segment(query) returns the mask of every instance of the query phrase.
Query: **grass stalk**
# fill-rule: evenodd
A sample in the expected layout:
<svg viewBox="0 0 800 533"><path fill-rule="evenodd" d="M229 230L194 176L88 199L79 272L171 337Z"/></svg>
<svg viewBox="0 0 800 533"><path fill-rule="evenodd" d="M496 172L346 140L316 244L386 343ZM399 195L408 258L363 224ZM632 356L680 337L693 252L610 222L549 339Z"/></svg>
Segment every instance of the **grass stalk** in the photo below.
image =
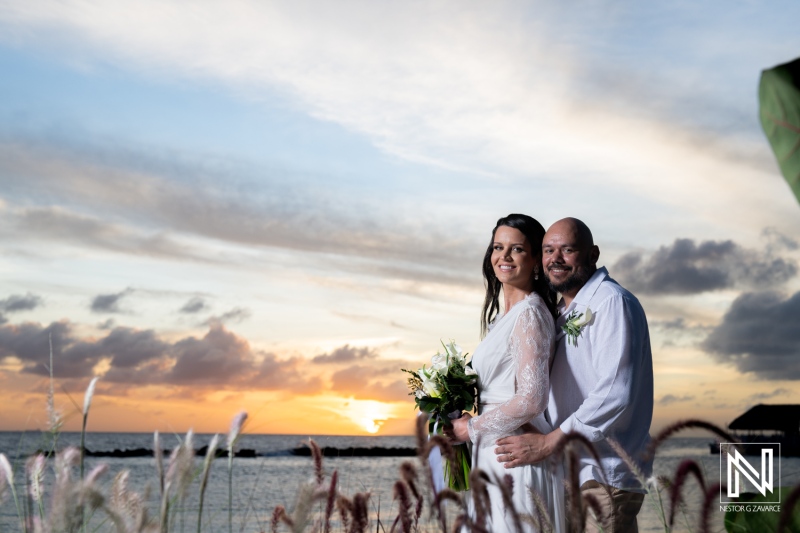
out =
<svg viewBox="0 0 800 533"><path fill-rule="evenodd" d="M20 506L14 482L13 470L10 463L4 453L0 453L0 467L8 485L14 501L21 527L21 531L26 531L25 522L22 510Z"/></svg>
<svg viewBox="0 0 800 533"><path fill-rule="evenodd" d="M85 440L89 409L98 378L94 377L91 381L85 393L84 400L80 446L80 478L82 482L84 480L85 464ZM83 525L82 529L84 533L87 531L87 522L84 509L83 514ZM51 347L51 356L52 354L52 345Z"/></svg>
<svg viewBox="0 0 800 533"><path fill-rule="evenodd" d="M247 417L247 413L243 411L234 416L227 440L228 462L228 527L229 533L233 533L232 521L233 503L233 492L232 485L233 467L234 449L242 430L245 421Z"/></svg>
<svg viewBox="0 0 800 533"><path fill-rule="evenodd" d="M217 434L212 439L207 448L206 455L204 460L200 483L199 507L197 523L197 533L201 533L201 529L205 492L207 487L209 474L211 465L216 455L217 446L218 446L219 435Z"/></svg>

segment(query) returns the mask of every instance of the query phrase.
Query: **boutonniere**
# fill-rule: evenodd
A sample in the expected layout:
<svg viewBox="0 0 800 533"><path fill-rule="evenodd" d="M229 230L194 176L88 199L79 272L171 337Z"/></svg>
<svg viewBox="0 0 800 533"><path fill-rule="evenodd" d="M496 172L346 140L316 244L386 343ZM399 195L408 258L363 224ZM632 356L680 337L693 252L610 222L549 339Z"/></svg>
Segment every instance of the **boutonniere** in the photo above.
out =
<svg viewBox="0 0 800 533"><path fill-rule="evenodd" d="M568 344L571 342L573 346L577 346L577 338L581 336L582 328L592 320L593 316L591 309L587 307L585 313L578 313L574 311L568 316L566 321L562 328L566 335Z"/></svg>

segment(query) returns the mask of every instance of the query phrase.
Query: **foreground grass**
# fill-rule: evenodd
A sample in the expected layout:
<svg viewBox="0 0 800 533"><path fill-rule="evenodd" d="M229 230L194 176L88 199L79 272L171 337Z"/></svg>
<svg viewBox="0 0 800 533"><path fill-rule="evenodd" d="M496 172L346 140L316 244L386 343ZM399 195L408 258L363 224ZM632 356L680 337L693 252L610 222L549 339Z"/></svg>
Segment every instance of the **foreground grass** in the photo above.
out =
<svg viewBox="0 0 800 533"><path fill-rule="evenodd" d="M155 467L152 488L140 493L129 489L129 471L122 470L107 484L108 466L100 464L85 473L83 448L69 447L57 449L57 430L52 435L52 449L26 458L17 458L15 468L6 455L0 453L0 506L12 506L18 520L10 531L30 533L107 531L121 533L207 531L233 530L233 458L247 415L240 412L233 420L223 448L219 450L219 437L214 435L202 462L195 457L193 432L189 431L167 458L162 455L159 433L154 434ZM488 485L496 485L508 503L514 488L503 479L493 479L477 469L470 473L471 492L467 495L446 489L435 494L427 458L432 449L439 448L445 458L454 454L451 444L441 437L427 438L427 419L419 418L417 428L417 459L402 462L392 489L393 515L382 517L369 491L346 495L340 488L338 471L325 475L321 450L312 440L313 478L299 486L294 501L274 507L270 517L257 521L259 531L376 533L411 532L487 531ZM621 448L611 443L650 491L649 501L666 531L711 531L710 519L721 488L719 484L707 482L700 464L688 459L680 463L670 477L647 478ZM584 448L594 452L593 445L577 434L570 434L557 452L564 458L570 519L578 525L597 518L597 502L583 497L578 489L577 453ZM800 495L800 485L786 489L780 514L734 514L726 523L727 531L800 531L800 512L794 512ZM226 456L226 470L228 504L224 518L217 511L211 512L203 505L215 456ZM677 433L687 429L705 429L727 443L735 440L723 430L701 420L688 420L672 424L655 437L648 453L654 456L662 444ZM533 517L510 509L519 530L552 531L552 521L543 505L539 505ZM699 487L702 501L689 512L682 494L692 484ZM84 398L82 444L95 384L93 380ZM198 504L186 505L190 494ZM52 469L48 469L48 455L52 455ZM243 530L246 524L237 524L237 531ZM471 502L474 513L466 511Z"/></svg>

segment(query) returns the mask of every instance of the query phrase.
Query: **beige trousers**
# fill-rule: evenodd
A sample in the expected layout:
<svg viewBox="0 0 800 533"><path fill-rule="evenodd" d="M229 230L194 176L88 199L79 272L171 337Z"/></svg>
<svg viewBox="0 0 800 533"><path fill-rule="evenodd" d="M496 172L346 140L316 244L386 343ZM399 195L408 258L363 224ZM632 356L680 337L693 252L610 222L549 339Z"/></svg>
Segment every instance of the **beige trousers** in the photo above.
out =
<svg viewBox="0 0 800 533"><path fill-rule="evenodd" d="M603 513L598 519L591 508L587 510L585 529L587 533L638 533L638 526L636 516L641 508L644 498L644 494L627 491L601 484L593 480L584 483L580 488L582 496L591 495L598 500ZM570 529L574 532L584 531L572 523Z"/></svg>

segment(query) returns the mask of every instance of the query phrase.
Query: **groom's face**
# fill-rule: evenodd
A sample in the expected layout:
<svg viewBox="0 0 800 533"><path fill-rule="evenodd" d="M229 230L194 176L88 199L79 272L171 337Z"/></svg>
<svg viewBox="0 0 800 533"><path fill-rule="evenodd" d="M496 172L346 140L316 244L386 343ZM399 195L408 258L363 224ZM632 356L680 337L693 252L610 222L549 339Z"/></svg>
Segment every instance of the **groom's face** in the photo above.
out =
<svg viewBox="0 0 800 533"><path fill-rule="evenodd" d="M578 233L571 223L558 223L549 229L543 241L542 249L543 253L542 263L545 274L552 288L559 293L574 296L591 277L594 272L596 260L593 256L592 249L580 241Z"/></svg>

